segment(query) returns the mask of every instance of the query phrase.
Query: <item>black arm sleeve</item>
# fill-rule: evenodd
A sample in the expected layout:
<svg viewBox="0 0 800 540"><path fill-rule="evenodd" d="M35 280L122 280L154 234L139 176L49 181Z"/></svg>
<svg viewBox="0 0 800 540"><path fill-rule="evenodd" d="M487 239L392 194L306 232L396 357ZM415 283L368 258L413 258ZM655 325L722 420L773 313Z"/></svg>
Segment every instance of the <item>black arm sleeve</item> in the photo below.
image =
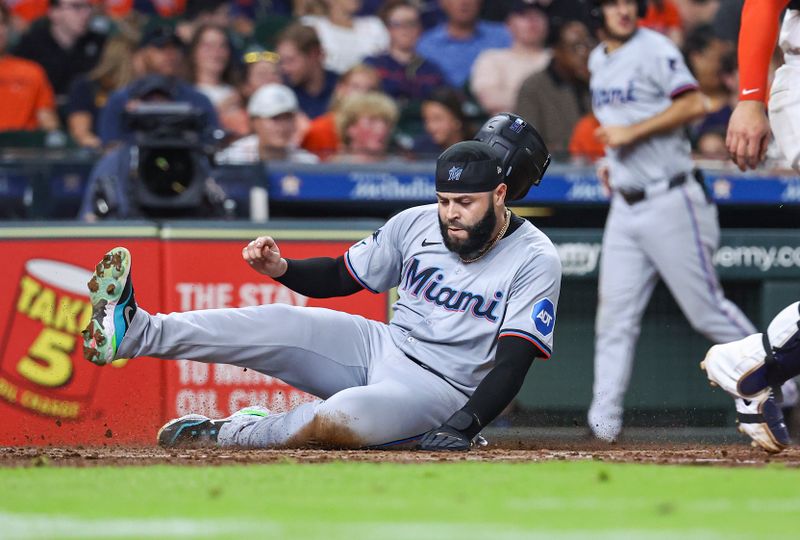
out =
<svg viewBox="0 0 800 540"><path fill-rule="evenodd" d="M513 399L521 388L525 377L535 357L543 355L531 342L521 338L510 336L506 336L499 340L497 349L495 366L480 383L471 397L461 410L469 414L472 419L472 423L464 432L470 439L478 434L480 430L494 420Z"/></svg>
<svg viewBox="0 0 800 540"><path fill-rule="evenodd" d="M306 296L316 298L326 298L351 295L362 290L362 286L351 276L346 267L343 256L336 258L323 257L295 260L287 259L288 268L285 274L276 280L294 291Z"/></svg>

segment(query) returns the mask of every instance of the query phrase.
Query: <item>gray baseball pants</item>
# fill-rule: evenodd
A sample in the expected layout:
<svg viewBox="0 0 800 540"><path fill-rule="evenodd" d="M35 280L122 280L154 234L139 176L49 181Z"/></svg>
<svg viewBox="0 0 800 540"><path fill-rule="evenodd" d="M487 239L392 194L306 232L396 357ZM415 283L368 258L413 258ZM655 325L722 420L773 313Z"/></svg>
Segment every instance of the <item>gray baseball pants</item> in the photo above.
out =
<svg viewBox="0 0 800 540"><path fill-rule="evenodd" d="M117 351L118 357L148 356L165 359L185 359L211 363L224 363L249 368L278 379L322 399L300 405L289 412L259 416L237 415L219 431L219 444L254 447L321 445L355 447L386 445L418 436L441 424L465 404L466 397L439 377L415 364L395 346L389 325L333 310L275 304L235 309L220 309L152 315L139 308Z"/></svg>
<svg viewBox="0 0 800 540"><path fill-rule="evenodd" d="M588 422L595 435L606 440L616 439L622 427L624 398L632 371L635 347L641 328L641 318L659 278L663 280L693 328L716 344L734 341L756 332L753 325L735 304L725 298L712 263L712 254L718 248L720 234L716 206L706 200L705 195L697 182L691 182L630 205L618 194L614 195L604 232L599 273L599 303L596 317L593 400L588 415Z"/></svg>

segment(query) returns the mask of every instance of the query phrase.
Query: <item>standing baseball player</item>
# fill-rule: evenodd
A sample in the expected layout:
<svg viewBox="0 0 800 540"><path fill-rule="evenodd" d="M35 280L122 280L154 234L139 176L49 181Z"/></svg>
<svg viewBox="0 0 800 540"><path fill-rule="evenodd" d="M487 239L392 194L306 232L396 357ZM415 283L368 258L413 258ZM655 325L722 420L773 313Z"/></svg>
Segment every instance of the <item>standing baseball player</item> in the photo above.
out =
<svg viewBox="0 0 800 540"><path fill-rule="evenodd" d="M730 120L726 142L734 162L743 170L756 167L765 157L771 127L779 148L794 169L800 172L800 48L800 0L746 0L743 9L738 51L740 70L739 101ZM740 340L711 347L701 365L710 381L728 391L736 400L740 431L750 437L755 444L771 452L780 452L788 443L789 439L781 412L770 399L773 388L791 383L791 378L800 375L800 302L795 302L783 310L772 320L763 334L754 334ZM769 99L769 121L765 115L768 66L778 35L785 62L776 72ZM755 412L740 410L739 403L749 401L760 405ZM786 14L779 32L780 13L788 7Z"/></svg>
<svg viewBox="0 0 800 540"><path fill-rule="evenodd" d="M606 146L612 199L603 239L599 281L599 303L596 321L593 400L587 418L594 435L604 441L616 441L623 425L623 401L632 370L634 352L644 311L659 277L663 279L692 327L717 344L739 339L754 332L753 325L734 304L725 298L710 258L719 241L718 211L705 192L701 176L694 170L689 143L682 126L704 114L704 100L677 47L666 37L647 29L637 27L637 19L645 14L646 0L604 0L596 2L596 14L601 18L605 37L589 58L593 110L601 125L596 133ZM754 412L755 403L740 401L742 409Z"/></svg>
<svg viewBox="0 0 800 540"><path fill-rule="evenodd" d="M508 158L528 160L527 167L537 172L526 183L539 182L550 158L538 134L524 122L495 124L486 141L458 142L440 155L436 168L437 203L405 210L338 258L285 259L272 237L258 237L243 248L242 257L253 269L308 297L346 296L365 289L375 293L398 287L392 322L387 324L327 309L276 305L152 315L135 304L131 279L131 255L124 247L111 250L99 263L89 285L93 310L92 321L84 333L86 358L102 366L120 357L151 356L233 364L267 374L320 398L278 415L253 406L220 421L193 414L171 421L160 430L157 441L165 447L200 442L252 447L319 445L338 447L386 446L421 438L420 447L427 450L467 450L475 436L515 397L533 360L551 356L561 273L560 260L552 243L543 233L505 208L510 187L504 182L511 163L502 160L493 146L517 147Z"/></svg>

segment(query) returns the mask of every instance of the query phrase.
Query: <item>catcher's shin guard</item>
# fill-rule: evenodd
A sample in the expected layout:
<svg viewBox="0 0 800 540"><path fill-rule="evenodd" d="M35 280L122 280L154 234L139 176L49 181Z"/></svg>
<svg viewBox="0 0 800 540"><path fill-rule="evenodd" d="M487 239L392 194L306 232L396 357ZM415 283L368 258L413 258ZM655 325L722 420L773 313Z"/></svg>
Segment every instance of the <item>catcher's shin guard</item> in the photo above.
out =
<svg viewBox="0 0 800 540"><path fill-rule="evenodd" d="M781 311L772 321L764 334L755 334L740 340L711 347L701 365L710 381L736 397L751 398L769 387L779 387L786 381L800 373L800 302L795 302Z"/></svg>
<svg viewBox="0 0 800 540"><path fill-rule="evenodd" d="M791 444L789 433L781 409L776 403L771 389L767 388L758 395L750 399L739 398L735 399L737 415L738 430L752 439L752 446L761 448L770 453L778 453Z"/></svg>

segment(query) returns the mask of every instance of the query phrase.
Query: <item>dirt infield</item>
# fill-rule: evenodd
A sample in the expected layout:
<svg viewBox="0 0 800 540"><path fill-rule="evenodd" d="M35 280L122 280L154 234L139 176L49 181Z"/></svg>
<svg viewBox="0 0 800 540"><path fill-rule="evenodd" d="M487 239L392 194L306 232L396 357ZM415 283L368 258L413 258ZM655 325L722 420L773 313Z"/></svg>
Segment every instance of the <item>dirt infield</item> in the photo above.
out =
<svg viewBox="0 0 800 540"><path fill-rule="evenodd" d="M616 463L643 463L738 467L743 466L761 466L771 463L800 468L800 447L794 447L774 456L743 444L717 445L643 443L612 445L589 442L555 442L549 443L507 443L502 446L494 445L464 453L436 453L404 450L349 450L284 449L258 450L226 449L164 449L152 447L0 447L0 467L70 466L75 467L100 466L140 466L158 464L198 466L205 465L291 463L322 463L334 461L383 462L409 463L466 461L533 462L560 460L575 461L592 460Z"/></svg>

